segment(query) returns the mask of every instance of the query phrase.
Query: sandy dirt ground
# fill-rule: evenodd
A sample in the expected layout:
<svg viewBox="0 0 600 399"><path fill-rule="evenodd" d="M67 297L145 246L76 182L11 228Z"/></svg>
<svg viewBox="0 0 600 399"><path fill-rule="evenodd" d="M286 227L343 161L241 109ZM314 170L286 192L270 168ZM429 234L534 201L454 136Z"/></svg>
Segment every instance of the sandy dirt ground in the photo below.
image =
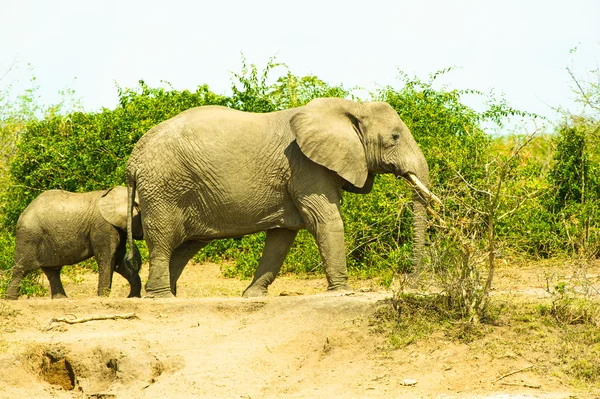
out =
<svg viewBox="0 0 600 399"><path fill-rule="evenodd" d="M369 281L351 281L356 293L348 295L324 293L325 280L281 277L271 286L269 298L244 299L239 296L249 281L223 278L216 264L189 264L181 277L178 298L169 300L125 299L128 289L124 280L116 274L110 298L95 298L97 275L90 273L63 276L68 299L34 298L0 302L0 398L119 398L446 398L598 398L600 394L567 386L556 376L539 373L524 354L485 355L470 345L453 342L442 335L398 349L391 349L388 335L377 331L373 316L391 294ZM499 269L495 296L502 292L541 298L545 295L542 273L524 268ZM76 324L50 321L55 317L76 318L116 315L133 318L97 320ZM490 343L504 335L500 326L485 337ZM499 377L519 370L515 374L494 382ZM142 277L147 277L147 267L143 267Z"/></svg>

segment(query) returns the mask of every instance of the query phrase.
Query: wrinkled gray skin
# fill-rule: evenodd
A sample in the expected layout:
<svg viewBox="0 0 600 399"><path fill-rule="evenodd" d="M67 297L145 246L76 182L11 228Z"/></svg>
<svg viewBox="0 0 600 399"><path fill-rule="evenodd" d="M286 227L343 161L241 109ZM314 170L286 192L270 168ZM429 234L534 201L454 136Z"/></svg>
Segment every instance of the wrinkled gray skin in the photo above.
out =
<svg viewBox="0 0 600 399"><path fill-rule="evenodd" d="M18 299L21 281L28 273L41 268L49 280L52 299L67 297L59 275L62 266L76 263L94 256L98 264L99 277L98 295L108 295L111 289L113 270L122 275L130 284L129 297L140 297L141 285L139 274L140 257L136 246L134 250L135 264L126 261L127 188L119 186L109 190L80 193L74 193L58 190L51 190L43 192L25 209L19 218L16 229L15 264L10 282L6 291L6 299ZM134 238L143 239L140 217L137 211L132 221Z"/></svg>
<svg viewBox="0 0 600 399"><path fill-rule="evenodd" d="M382 102L358 103L341 99L315 99L305 106L266 114L248 113L217 106L207 106L190 109L158 125L146 133L135 146L127 165L127 183L131 210L132 193L138 189L144 231L150 254L150 272L146 288L148 297L169 297L176 293L176 283L187 261L202 247L212 240L266 231L265 247L255 275L243 296L262 296L276 277L299 229L308 229L315 238L324 264L329 290L349 290L344 249L344 231L340 208L342 189L363 194L371 191L374 174L389 173L406 178L411 172L428 188L429 182L427 162L409 130L390 105ZM426 219L424 194L415 190L414 259L418 264L422 256Z"/></svg>

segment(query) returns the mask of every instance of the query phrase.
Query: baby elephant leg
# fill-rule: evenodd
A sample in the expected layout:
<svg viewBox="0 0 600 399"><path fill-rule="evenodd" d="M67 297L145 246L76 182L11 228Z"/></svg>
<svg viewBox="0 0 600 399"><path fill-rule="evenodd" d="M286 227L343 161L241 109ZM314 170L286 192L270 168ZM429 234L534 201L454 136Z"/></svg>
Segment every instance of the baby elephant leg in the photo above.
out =
<svg viewBox="0 0 600 399"><path fill-rule="evenodd" d="M53 268L47 267L42 267L42 270L48 279L49 280L51 295L52 299L57 299L68 298L64 290L60 277L60 273L61 267L56 268L52 267Z"/></svg>
<svg viewBox="0 0 600 399"><path fill-rule="evenodd" d="M6 299L14 300L18 299L20 288L21 283L26 274L24 268L20 265L15 265L12 272L12 277L7 288L5 293Z"/></svg>

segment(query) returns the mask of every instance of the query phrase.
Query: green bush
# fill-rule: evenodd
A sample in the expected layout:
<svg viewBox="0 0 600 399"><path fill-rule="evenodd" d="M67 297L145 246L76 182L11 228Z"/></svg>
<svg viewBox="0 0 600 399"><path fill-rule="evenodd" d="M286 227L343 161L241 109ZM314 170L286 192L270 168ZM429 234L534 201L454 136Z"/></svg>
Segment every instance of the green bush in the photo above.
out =
<svg viewBox="0 0 600 399"><path fill-rule="evenodd" d="M600 134L600 121L588 118L572 117L570 123L566 122L560 126L555 137L556 150L554 154L554 163L547 176L548 184L551 189L543 199L544 204L552 217L555 236L563 243L562 252L585 257L596 256L600 250L600 224L597 217L600 206L600 150L597 145Z"/></svg>
<svg viewBox="0 0 600 399"><path fill-rule="evenodd" d="M212 93L207 86L201 86L194 92L150 88L142 81L137 89L119 90L119 106L114 110L105 109L98 113L77 112L65 115L54 115L28 124L17 146L16 154L10 167L11 183L7 193L7 204L5 210L4 227L13 228L19 215L32 200L44 190L57 189L80 192L104 189L124 184L126 163L130 153L138 139L153 126L191 107L212 104L226 105L226 98Z"/></svg>
<svg viewBox="0 0 600 399"><path fill-rule="evenodd" d="M299 77L292 74L286 66L270 60L264 71L259 72L255 65L247 65L244 59L241 73L233 74L231 96L216 95L206 86L199 86L195 92L175 90L167 85L160 88L150 88L142 81L133 89L119 89L119 104L114 110L104 109L99 112L73 112L65 114L58 108L41 119L28 121L24 126L10 168L10 183L7 192L2 223L9 233L13 230L18 216L33 198L46 189L57 188L73 191L87 191L106 188L124 183L126 161L135 143L150 128L188 108L204 105L216 104L253 112L268 112L302 105L317 97L338 97L353 98L352 90L340 85L331 85L314 76ZM445 70L431 75L427 82L401 74L401 88L386 87L373 94L371 99L388 101L407 124L427 157L434 191L452 184L458 173L471 182L482 178L484 165L489 155L491 140L482 127L484 123L501 124L510 115L527 115L513 110L501 101L473 90L451 90L444 87L434 88L438 76L451 70ZM356 275L366 277L379 276L388 283L394 273L407 267L410 263L412 218L410 202L411 194L407 184L391 176L378 176L372 193L366 196L344 193L342 208L345 225L349 270ZM226 270L226 275L248 277L253 274L264 244L264 233L238 239L218 240L207 246L196 258L200 260L236 259L236 264ZM284 265L283 272L309 273L322 271L320 256L312 237L303 230L298 236ZM485 111L477 112L464 104L463 97L472 95L481 96L489 105ZM4 263L1 268L6 270L11 266Z"/></svg>
<svg viewBox="0 0 600 399"><path fill-rule="evenodd" d="M195 92L174 90L166 88L150 88L141 80L139 86L133 89L119 89L119 104L114 110L104 109L97 113L73 112L63 115L51 111L42 119L32 118L22 125L11 162L6 190L0 194L3 202L2 225L7 237L12 237L18 217L28 204L43 191L50 189L60 189L77 192L98 190L124 184L126 162L135 143L147 130L166 119L192 107L211 104L226 105L228 98L211 92L207 86L199 86ZM0 248L0 270L6 270L12 267L12 257L13 245ZM35 290L24 288L23 293L35 294ZM35 281L35 275L29 279Z"/></svg>

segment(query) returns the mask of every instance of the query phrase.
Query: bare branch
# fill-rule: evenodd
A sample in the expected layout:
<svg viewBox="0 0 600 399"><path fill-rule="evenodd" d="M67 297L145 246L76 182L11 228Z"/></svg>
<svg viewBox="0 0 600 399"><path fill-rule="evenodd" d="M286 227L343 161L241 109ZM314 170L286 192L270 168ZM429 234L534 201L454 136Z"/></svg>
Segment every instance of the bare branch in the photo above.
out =
<svg viewBox="0 0 600 399"><path fill-rule="evenodd" d="M8 68L4 73L1 77L0 75L0 81L2 81L10 72L14 67L16 63L17 60L16 57Z"/></svg>
<svg viewBox="0 0 600 399"><path fill-rule="evenodd" d="M572 72L569 67L566 67L566 69L579 90L580 93L584 99L588 106L592 107L593 109L600 110L600 106L599 105L595 105L590 98L590 97L584 90L577 79Z"/></svg>
<svg viewBox="0 0 600 399"><path fill-rule="evenodd" d="M96 315L79 318L72 314L73 318L65 317L56 317L51 319L48 325L44 330L47 331L53 329L56 325L55 323L59 323L76 324L83 323L95 320L105 320L128 319L132 319L137 318L136 313L125 313L127 314L104 315Z"/></svg>
<svg viewBox="0 0 600 399"><path fill-rule="evenodd" d="M542 191L541 189L537 190L530 194L526 196L512 209L503 214L498 217L497 218L497 222L505 217L510 215L517 211L525 202L535 197L538 193Z"/></svg>
<svg viewBox="0 0 600 399"><path fill-rule="evenodd" d="M520 369L516 370L503 375L495 379L492 383L493 384L507 377L521 372L526 371L535 367L537 365L531 365Z"/></svg>
<svg viewBox="0 0 600 399"><path fill-rule="evenodd" d="M478 189L471 184L463 177L459 171L456 172L456 173L467 186L472 190L479 193L487 195L491 195L491 192L484 190L482 190Z"/></svg>

